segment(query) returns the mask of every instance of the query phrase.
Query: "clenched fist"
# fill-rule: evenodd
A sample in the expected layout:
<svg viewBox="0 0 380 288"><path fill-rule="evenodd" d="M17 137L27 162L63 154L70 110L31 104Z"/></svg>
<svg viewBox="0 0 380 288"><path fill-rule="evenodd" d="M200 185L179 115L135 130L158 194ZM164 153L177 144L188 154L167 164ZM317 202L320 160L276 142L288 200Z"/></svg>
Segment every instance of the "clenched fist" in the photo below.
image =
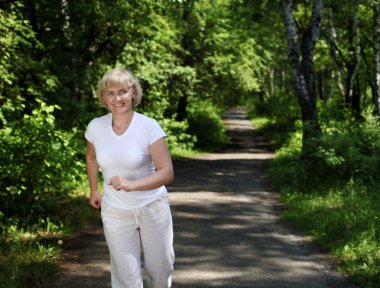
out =
<svg viewBox="0 0 380 288"><path fill-rule="evenodd" d="M108 184L113 186L114 189L120 191L118 190L123 190L127 192L128 192L132 190L132 181L129 181L118 175L117 176L113 176L110 180Z"/></svg>

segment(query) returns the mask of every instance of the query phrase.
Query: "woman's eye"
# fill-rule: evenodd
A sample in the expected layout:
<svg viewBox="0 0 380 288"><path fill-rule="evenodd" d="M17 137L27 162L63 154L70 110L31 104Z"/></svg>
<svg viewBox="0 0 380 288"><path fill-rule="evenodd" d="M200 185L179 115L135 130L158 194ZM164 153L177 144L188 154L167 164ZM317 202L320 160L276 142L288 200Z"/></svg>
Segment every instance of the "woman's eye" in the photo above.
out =
<svg viewBox="0 0 380 288"><path fill-rule="evenodd" d="M114 95L110 92L107 92L106 94L107 96L111 96Z"/></svg>

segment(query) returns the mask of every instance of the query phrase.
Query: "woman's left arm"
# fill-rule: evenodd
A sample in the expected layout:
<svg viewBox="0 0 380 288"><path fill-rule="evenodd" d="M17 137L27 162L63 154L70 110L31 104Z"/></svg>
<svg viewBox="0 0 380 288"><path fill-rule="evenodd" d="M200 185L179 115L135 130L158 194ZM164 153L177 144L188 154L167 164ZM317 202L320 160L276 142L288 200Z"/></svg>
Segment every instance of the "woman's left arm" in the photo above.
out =
<svg viewBox="0 0 380 288"><path fill-rule="evenodd" d="M140 179L132 180L126 180L119 176L115 176L111 178L109 184L113 186L117 190L122 189L126 191L142 191L155 189L164 185L171 183L174 179L174 174L171 156L168 149L168 148L165 136L156 141L150 145L150 153L154 164L156 168L156 172L146 177Z"/></svg>

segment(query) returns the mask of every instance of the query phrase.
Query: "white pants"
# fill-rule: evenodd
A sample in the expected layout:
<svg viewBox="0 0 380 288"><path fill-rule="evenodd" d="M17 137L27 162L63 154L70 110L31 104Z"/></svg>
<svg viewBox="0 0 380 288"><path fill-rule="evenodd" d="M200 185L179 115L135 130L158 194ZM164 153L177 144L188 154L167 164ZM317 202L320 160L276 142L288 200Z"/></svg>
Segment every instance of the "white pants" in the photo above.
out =
<svg viewBox="0 0 380 288"><path fill-rule="evenodd" d="M111 263L111 274L112 288L142 288L143 286L141 263L141 247L143 248L144 258L144 264L149 276L149 282L152 288L166 288L171 287L171 274L173 270L174 259L173 238L173 228L171 212L167 195L141 208L129 210L115 209L107 205L102 203L101 212L105 236L110 253Z"/></svg>

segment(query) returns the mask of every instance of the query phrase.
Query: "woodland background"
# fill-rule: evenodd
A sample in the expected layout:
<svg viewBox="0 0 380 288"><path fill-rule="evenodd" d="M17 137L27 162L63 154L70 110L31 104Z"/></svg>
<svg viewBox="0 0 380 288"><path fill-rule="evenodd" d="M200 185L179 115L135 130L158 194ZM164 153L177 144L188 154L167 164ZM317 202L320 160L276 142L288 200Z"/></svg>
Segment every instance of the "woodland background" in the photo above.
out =
<svg viewBox="0 0 380 288"><path fill-rule="evenodd" d="M199 152L220 149L227 141L220 113L229 107L242 106L247 107L256 126L271 140L277 152L270 171L273 187L279 191L287 208L284 217L314 238L319 245L337 257L342 271L361 287L380 287L380 199L379 195L380 147L380 63L379 59L380 25L378 0L326 1L183 0L161 1L146 0L132 1L17 0L0 2L0 287L23 287L55 270L63 239L78 228L92 213L84 204L87 186L84 162L85 144L83 135L86 125L92 118L107 113L98 103L95 93L96 82L108 69L120 65L132 70L141 81L144 92L143 100L137 111L157 119L167 133L171 152L177 158Z"/></svg>

